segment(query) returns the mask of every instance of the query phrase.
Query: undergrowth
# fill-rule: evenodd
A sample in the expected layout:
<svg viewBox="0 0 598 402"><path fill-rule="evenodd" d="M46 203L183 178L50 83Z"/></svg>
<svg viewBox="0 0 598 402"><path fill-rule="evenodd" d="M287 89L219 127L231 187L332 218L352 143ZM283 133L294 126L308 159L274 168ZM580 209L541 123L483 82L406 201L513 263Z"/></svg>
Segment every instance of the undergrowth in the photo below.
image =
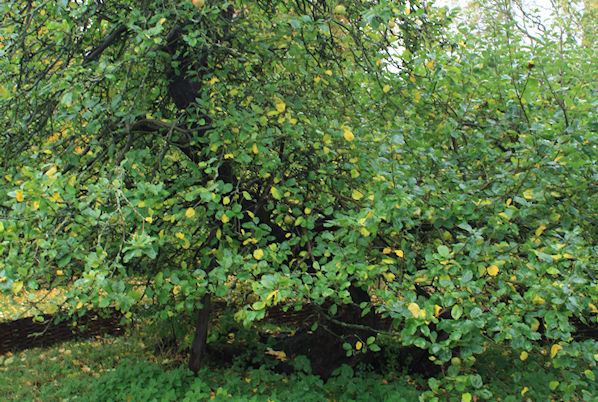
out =
<svg viewBox="0 0 598 402"><path fill-rule="evenodd" d="M254 351L246 350L252 357L240 356L232 366L207 366L195 377L185 366L183 355L171 350L157 353L154 346L158 339L153 330L144 332L137 328L129 329L127 336L96 338L82 341L68 342L49 348L38 348L0 356L0 395L9 400L78 400L82 401L115 400L139 401L158 400L189 400L288 401L292 400L313 401L329 400L384 401L446 400L451 401L476 400L531 401L544 400L595 400L598 390L592 378L597 372L576 372L546 366L543 355L531 355L524 360L492 347L471 365L456 360L446 369L451 371L450 376L426 379L411 376L397 364L388 363L384 372L373 372L364 366L354 370L346 366L339 368L327 382L310 373L309 362L300 358L292 362L297 369L295 374L279 374L271 369L276 361L270 355L256 361ZM478 375L471 377L460 376L466 367Z"/></svg>

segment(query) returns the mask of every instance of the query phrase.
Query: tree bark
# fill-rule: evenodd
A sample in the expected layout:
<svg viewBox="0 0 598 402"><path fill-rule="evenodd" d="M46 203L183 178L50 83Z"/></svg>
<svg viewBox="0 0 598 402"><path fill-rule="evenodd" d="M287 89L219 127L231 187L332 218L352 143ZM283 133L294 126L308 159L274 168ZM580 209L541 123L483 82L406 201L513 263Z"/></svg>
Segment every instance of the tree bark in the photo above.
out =
<svg viewBox="0 0 598 402"><path fill-rule="evenodd" d="M202 308L198 311L194 338L192 345L189 364L189 368L197 375L204 357L205 353L210 311L210 294L206 294L202 299Z"/></svg>

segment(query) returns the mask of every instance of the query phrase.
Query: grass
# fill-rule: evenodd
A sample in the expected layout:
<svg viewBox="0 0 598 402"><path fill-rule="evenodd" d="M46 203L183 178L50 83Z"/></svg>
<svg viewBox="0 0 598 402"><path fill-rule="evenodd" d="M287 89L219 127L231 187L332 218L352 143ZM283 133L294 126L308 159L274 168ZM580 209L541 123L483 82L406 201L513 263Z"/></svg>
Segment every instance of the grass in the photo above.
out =
<svg viewBox="0 0 598 402"><path fill-rule="evenodd" d="M139 331L133 330L129 335L116 338L111 336L74 341L70 341L48 348L36 348L13 353L8 353L0 357L0 395L11 400L56 400L55 396L64 384L75 382L84 383L91 383L112 370L117 366L122 359L133 358L151 358L142 340L143 336Z"/></svg>

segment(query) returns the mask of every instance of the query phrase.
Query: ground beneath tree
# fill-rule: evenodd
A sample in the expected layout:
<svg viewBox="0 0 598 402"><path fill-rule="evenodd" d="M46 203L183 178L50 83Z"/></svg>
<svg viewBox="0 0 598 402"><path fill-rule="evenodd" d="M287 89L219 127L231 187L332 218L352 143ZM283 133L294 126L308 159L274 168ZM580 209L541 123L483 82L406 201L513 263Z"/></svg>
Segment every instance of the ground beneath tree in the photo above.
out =
<svg viewBox="0 0 598 402"><path fill-rule="evenodd" d="M298 311L290 310L285 312L280 307L274 307L269 310L264 321L288 328L296 328L292 331L268 331L260 334L260 345L255 352L262 355L249 360L248 365L261 361L265 354L271 358L274 369L279 372L290 373L297 369L295 363L298 356L305 356L310 362L311 372L325 379L329 378L336 369L344 365L354 368L360 365L382 372L389 367L395 367L408 373L429 377L438 375L442 368L430 361L428 352L416 347L404 347L388 352L358 352L348 357L343 346L344 342L353 345L358 341L364 341L375 332L342 325L319 317L316 308L308 305ZM247 353L247 345L238 345L230 344L209 344L207 348L209 363L229 365L240 356ZM360 311L348 308L334 317L339 321L359 323L374 328L389 328L391 323L389 319L384 319L373 313L362 318ZM312 325L318 321L317 327L312 330Z"/></svg>
<svg viewBox="0 0 598 402"><path fill-rule="evenodd" d="M259 337L259 345L254 351L262 356L255 356L257 362L270 358L275 371L289 373L297 369L294 364L298 356L305 356L311 362L311 372L325 379L330 377L335 369L345 364L351 367L355 367L361 364L376 370L382 371L389 366L403 368L407 372L428 377L439 374L440 368L429 360L426 351L413 347L402 348L391 353L375 352L357 353L348 357L343 347L344 342L354 344L358 339L364 340L371 334L366 331L358 331L329 322L322 322L315 308L305 305L301 311L291 310L285 311L277 306L268 310L265 322L296 329L292 331L274 331L262 332ZM114 336L124 334L125 326L121 325L122 314L114 309L100 312L92 311L78 318L75 326L72 319L54 323L56 316L42 315L43 321L36 321L31 317L0 323L0 355L10 351L15 351L37 347L45 347L69 340L80 338L84 339L107 334ZM208 364L232 364L239 356L247 355L248 348L246 344L223 344L208 344ZM352 321L351 312L340 312L340 317ZM389 323L378 320L376 325L388 327ZM319 325L313 331L311 326L319 320ZM366 322L378 318L373 316L365 318Z"/></svg>

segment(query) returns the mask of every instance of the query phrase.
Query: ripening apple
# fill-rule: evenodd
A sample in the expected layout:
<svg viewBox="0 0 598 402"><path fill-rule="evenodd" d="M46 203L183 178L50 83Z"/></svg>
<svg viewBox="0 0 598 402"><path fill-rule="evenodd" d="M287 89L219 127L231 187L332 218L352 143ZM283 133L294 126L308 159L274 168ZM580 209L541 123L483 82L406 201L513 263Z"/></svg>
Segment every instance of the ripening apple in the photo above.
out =
<svg viewBox="0 0 598 402"><path fill-rule="evenodd" d="M199 10L204 6L205 0L192 0L193 5Z"/></svg>

